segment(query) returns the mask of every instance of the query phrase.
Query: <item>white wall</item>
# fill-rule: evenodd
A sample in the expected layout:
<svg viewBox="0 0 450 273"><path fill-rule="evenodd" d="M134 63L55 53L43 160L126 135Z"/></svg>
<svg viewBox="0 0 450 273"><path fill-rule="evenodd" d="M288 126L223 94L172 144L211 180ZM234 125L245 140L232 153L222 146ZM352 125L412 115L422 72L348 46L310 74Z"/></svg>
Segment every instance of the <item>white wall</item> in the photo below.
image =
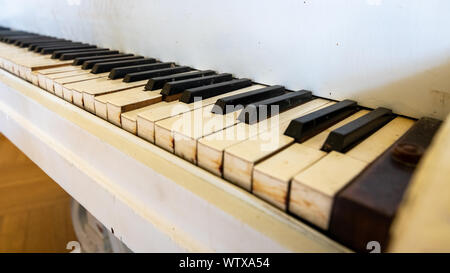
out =
<svg viewBox="0 0 450 273"><path fill-rule="evenodd" d="M170 60L197 68L210 68L222 72L230 72L239 77L248 77L256 81L271 84L282 84L291 89L310 89L317 95L339 99L352 98L369 107L381 106L390 107L402 114L418 117L425 115L443 118L450 110L450 0L323 0L311 1L287 0L283 1L265 0L202 0L131 0L47 0L43 1L19 0L12 1L0 0L0 25L63 37L159 58L166 61Z"/></svg>

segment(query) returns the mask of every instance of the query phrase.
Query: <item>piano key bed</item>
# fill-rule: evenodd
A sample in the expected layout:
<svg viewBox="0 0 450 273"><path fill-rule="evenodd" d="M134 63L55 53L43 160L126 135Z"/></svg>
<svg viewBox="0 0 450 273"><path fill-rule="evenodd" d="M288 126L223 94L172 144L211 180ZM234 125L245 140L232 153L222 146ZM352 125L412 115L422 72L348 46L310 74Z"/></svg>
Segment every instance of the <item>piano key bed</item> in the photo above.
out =
<svg viewBox="0 0 450 273"><path fill-rule="evenodd" d="M424 117L418 120L397 115L387 108L368 109L351 100L337 102L316 97L308 90L290 91L281 86L269 86L253 82L249 79L238 79L227 73L217 73L211 70L201 70L168 62L161 62L154 58L134 55L82 43L17 31L0 30L0 59L2 68L80 108L105 120L245 190L286 213L299 219L353 250L365 252L368 241L379 241L384 251L388 248L390 227L415 168L442 123L438 120Z"/></svg>

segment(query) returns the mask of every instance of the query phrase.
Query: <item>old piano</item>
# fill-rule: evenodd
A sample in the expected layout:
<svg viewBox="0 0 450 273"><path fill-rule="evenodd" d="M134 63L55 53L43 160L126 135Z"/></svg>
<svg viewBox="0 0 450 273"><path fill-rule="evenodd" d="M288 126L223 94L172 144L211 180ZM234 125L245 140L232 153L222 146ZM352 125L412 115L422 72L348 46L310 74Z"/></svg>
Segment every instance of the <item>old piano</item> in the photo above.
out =
<svg viewBox="0 0 450 273"><path fill-rule="evenodd" d="M395 3L372 1L343 5L333 2L287 1L283 3L264 1L236 2L132 1L43 1L44 9L34 2L19 10L1 11L0 19L0 130L81 204L85 207L133 251L255 252L326 252L371 251L374 244L382 251L445 251L450 249L448 218L449 214L450 122L447 117L450 111L450 39L448 27L440 35L437 26L450 23L443 10L450 8L446 1L399 1ZM21 4L0 0L7 10ZM396 11L400 2L404 10Z"/></svg>

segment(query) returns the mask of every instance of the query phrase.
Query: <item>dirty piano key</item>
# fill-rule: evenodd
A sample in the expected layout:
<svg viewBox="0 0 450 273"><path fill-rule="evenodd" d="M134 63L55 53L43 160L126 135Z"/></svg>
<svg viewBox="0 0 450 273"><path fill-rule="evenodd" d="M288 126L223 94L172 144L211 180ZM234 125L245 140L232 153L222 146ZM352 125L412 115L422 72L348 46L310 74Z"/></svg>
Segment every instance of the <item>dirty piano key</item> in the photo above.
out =
<svg viewBox="0 0 450 273"><path fill-rule="evenodd" d="M115 58L126 57L130 57L134 55L132 54L118 54L110 53L112 54L97 56L80 57L76 57L73 62L72 65L76 66L81 65L86 61L97 60L103 59L105 60Z"/></svg>
<svg viewBox="0 0 450 273"><path fill-rule="evenodd" d="M115 92L114 94L101 96L96 98L95 103L96 114L98 114L97 104L102 104L101 107L103 110L106 106L106 115L108 120L116 125L121 126L122 120L121 118L124 113L138 109L164 100L164 97L160 94L161 90L157 90L151 91L146 90L140 86L141 87L133 88L133 91L127 91L129 90ZM131 122L130 115L127 115L129 122ZM136 118L134 118L134 124L136 122ZM136 127L136 123L135 125L132 127Z"/></svg>
<svg viewBox="0 0 450 273"><path fill-rule="evenodd" d="M47 75L49 75L79 70L77 67L71 66L62 66L58 67L45 69L42 69L35 72L35 76L33 82L33 84L45 89L46 87L46 83Z"/></svg>
<svg viewBox="0 0 450 273"><path fill-rule="evenodd" d="M162 76L169 75L186 72L194 70L190 67L186 66L179 66L177 67L160 69L151 71L147 71L131 73L127 74L124 78L124 82L132 82L146 80L150 79L150 78Z"/></svg>
<svg viewBox="0 0 450 273"><path fill-rule="evenodd" d="M213 109L214 113L222 113L226 114L233 109L235 109L240 106L244 107L251 103L267 99L273 97L281 95L285 93L285 89L283 86L275 85L276 86L271 86L263 88L243 94L236 95L227 97L217 100Z"/></svg>
<svg viewBox="0 0 450 273"><path fill-rule="evenodd" d="M157 59L151 58L140 58L138 59L125 60L117 61L108 61L100 63L96 63L93 67L91 73L97 74L98 73L102 73L111 71L113 68L120 67L136 65L148 64L155 63Z"/></svg>
<svg viewBox="0 0 450 273"><path fill-rule="evenodd" d="M178 81L188 79L207 76L217 74L212 70L205 70L203 71L193 71L182 73L180 73L164 76L155 77L150 79L149 80L145 87L146 90L155 90L162 89L166 83L174 81Z"/></svg>
<svg viewBox="0 0 450 273"><path fill-rule="evenodd" d="M146 80L131 82L124 82L121 78L113 80L108 78L101 77L93 80L70 84L74 98L82 96L83 107L92 113L96 114L95 107L95 97L132 88L144 86L147 82Z"/></svg>
<svg viewBox="0 0 450 273"><path fill-rule="evenodd" d="M94 68L100 66L100 70L105 71L102 73L89 73L90 77L86 74L77 76L76 82L73 77L61 82L56 80L54 84L55 93L59 87L62 91L63 95L68 101L72 100L74 104L82 108L87 107L86 109L95 114L95 107L94 100L95 96L101 95L109 93L145 85L145 81L131 83L126 83L119 79L112 80L106 77L109 75L109 71L116 67L124 67L142 60L144 64L149 63L155 63L154 59L139 58L125 61L111 62L102 62L94 64ZM89 104L85 105L85 100ZM84 62L92 62L93 60Z"/></svg>
<svg viewBox="0 0 450 273"><path fill-rule="evenodd" d="M223 152L223 176L231 182L249 191L252 191L252 178L254 166L269 156L281 150L294 142L293 138L286 136L282 133L293 117L300 116L310 113L315 110L324 108L335 103L327 100L319 99L315 99L311 101L275 116L257 123L250 125L241 123L236 126L243 126L250 129L258 128L258 134L252 136L245 140L237 143L225 148ZM270 130L262 130L259 128L264 128L268 126L273 123L275 124L270 126ZM296 113L298 108L301 113Z"/></svg>
<svg viewBox="0 0 450 273"><path fill-rule="evenodd" d="M215 97L208 98L196 103L185 103L178 101L168 102L168 105L154 109L150 112L143 112L138 115L137 124L139 136L155 144L155 126L156 122L203 107L213 104L219 99L226 96L237 94L261 88L263 86L257 85L252 86L236 90L229 93L222 94ZM168 130L161 128L162 135L165 139L160 138L156 144L159 145L172 152L173 152L173 140L170 127Z"/></svg>
<svg viewBox="0 0 450 273"><path fill-rule="evenodd" d="M326 155L326 152L314 149L298 143L293 143L293 144L266 160L256 165L253 171L252 192L256 195L283 210L286 210L289 188L289 182L295 174L310 166L317 161Z"/></svg>
<svg viewBox="0 0 450 273"><path fill-rule="evenodd" d="M130 111L153 104L162 100L163 96L160 94L161 90L152 91L148 91L141 87L139 83L139 87L102 95L96 94L94 104L95 114L121 127L121 114L125 112ZM162 63L146 65L149 72L154 72L158 75L161 70L168 70L166 69L158 69ZM173 66L173 63L166 63L165 66ZM115 72L113 68L109 76ZM128 70L129 67L123 67Z"/></svg>
<svg viewBox="0 0 450 273"><path fill-rule="evenodd" d="M204 86L185 90L181 96L180 101L186 103L192 103L196 97L204 99L227 93L235 90L251 86L252 84L251 80L247 79L238 79L230 81L206 86Z"/></svg>
<svg viewBox="0 0 450 273"><path fill-rule="evenodd" d="M356 102L351 100L345 100L331 106L321 110L299 118L292 120L288 128L286 129L285 134L296 139L296 141L300 143L317 134L334 124L354 113L358 110L358 106Z"/></svg>
<svg viewBox="0 0 450 273"><path fill-rule="evenodd" d="M133 110L153 104L162 101L162 96L157 92L148 92L144 90L143 86L138 87L124 90L103 95L96 96L94 101L95 113L98 116L104 119L109 121L118 126L121 126L121 113Z"/></svg>
<svg viewBox="0 0 450 273"><path fill-rule="evenodd" d="M163 63L158 63L150 64L138 65L122 67L117 68L113 68L110 73L109 78L111 79L124 78L126 74L145 71L151 71L159 69L168 68L174 67L176 65L172 62L165 62Z"/></svg>
<svg viewBox="0 0 450 273"><path fill-rule="evenodd" d="M191 79L187 79L176 81L169 82L165 84L161 92L165 101L170 101L174 100L179 99L183 91L189 88L191 88L213 84L232 80L232 75L228 73L221 73L223 74L204 76L206 77L198 77Z"/></svg>
<svg viewBox="0 0 450 273"><path fill-rule="evenodd" d="M145 112L151 112L153 108L154 109L163 107L170 104L174 104L178 102L169 102L161 101L161 102L153 104L140 108L122 113L121 116L121 125L123 129L135 135L138 135L137 124L138 115ZM141 130L145 130L146 127L141 127ZM143 134L146 135L145 131Z"/></svg>
<svg viewBox="0 0 450 273"><path fill-rule="evenodd" d="M361 110L329 128L325 131L313 137L305 143L294 143L264 160L256 165L253 170L252 185L252 192L256 195L278 207L283 210L287 209L288 196L291 179L297 174L314 163L327 154L319 149L324 142L328 134L336 128L338 128L355 120L368 113L368 110ZM307 145L310 143L320 143L320 145ZM288 136L279 136L280 139Z"/></svg>
<svg viewBox="0 0 450 273"><path fill-rule="evenodd" d="M301 91L291 92L275 97L256 102L251 104L247 105L238 118L242 122L244 122L248 124L252 124L258 122L271 116L273 111L280 112L284 111L288 109L301 104L307 101L312 99L312 92L304 90L299 90Z"/></svg>
<svg viewBox="0 0 450 273"><path fill-rule="evenodd" d="M172 149L179 156L194 163L196 162L196 143L199 137L212 133L217 130L221 130L226 127L234 125L237 121L237 114L239 113L234 112L227 115L220 115L214 114L210 111L215 104L211 103L206 106L201 106L191 111L187 111L179 115L173 115L173 110L171 114L172 116L163 120L156 122L155 127L155 143L160 146L169 150ZM240 93L253 90L263 86L257 85L253 85L251 89L247 88L240 89ZM192 104L203 104L200 102L195 102Z"/></svg>
<svg viewBox="0 0 450 273"><path fill-rule="evenodd" d="M239 112L232 112L224 115L211 113L211 109L215 106L213 104L196 109L192 111L186 112L178 116L171 117L158 122L155 125L155 136L157 145L163 143L157 139L171 139L171 143L173 143L174 153L180 157L195 164L197 163L197 140L204 136L224 129L224 128L232 126L237 123L237 116ZM162 146L166 147L167 145Z"/></svg>
<svg viewBox="0 0 450 273"><path fill-rule="evenodd" d="M105 56L101 56L106 58L95 59L89 60L84 61L81 67L82 69L86 70L91 69L98 63L106 63L113 62L124 61L133 60L144 59L144 57L142 56L137 56L131 55L133 56L127 56L110 58ZM127 63L123 66L132 65ZM110 70L105 71L106 72Z"/></svg>
<svg viewBox="0 0 450 273"><path fill-rule="evenodd" d="M421 118L408 131L366 169L345 187L342 191L338 192L334 200L329 230L339 241L358 251L366 251L366 243L374 240L379 242L384 251L388 245L390 227L405 192L408 186L415 168L423 153L429 146L433 137L441 125L441 121L430 118Z"/></svg>
<svg viewBox="0 0 450 273"><path fill-rule="evenodd" d="M283 126L293 118L298 117L299 115L307 113L327 104L328 100L316 99L282 113L277 116L267 119L263 122L250 125L243 123L239 123L235 126L230 127L199 139L198 144L198 150L197 154L199 166L219 176L223 176L224 166L223 162L224 156L225 149L246 141L262 133L270 130L276 132ZM240 177L241 174L235 175Z"/></svg>
<svg viewBox="0 0 450 273"><path fill-rule="evenodd" d="M370 164L385 151L407 131L413 126L414 122L413 120L401 117L397 117L391 121L360 143L347 152L343 153L332 151L307 169L302 171L295 176L292 181L288 208L290 212L308 221L324 230L328 230L329 226L331 213L333 205L333 201L340 190L344 188Z"/></svg>
<svg viewBox="0 0 450 273"><path fill-rule="evenodd" d="M54 81L61 78L65 77L76 76L89 73L89 71L87 70L82 70L80 66L67 65L62 67L49 69L43 69L36 71L37 76L38 80L38 85L42 88L47 90L51 92L53 92L54 85ZM73 70L73 74L58 74L64 72L68 72ZM91 57L83 57L86 58L93 58Z"/></svg>
<svg viewBox="0 0 450 273"><path fill-rule="evenodd" d="M45 79L42 74L41 79L42 77L41 82L44 81L44 83L40 85L42 88L61 97L63 97L62 90L57 90L59 91L55 92L54 87L54 81L59 79L73 77L81 75L88 74L89 72L82 70L76 70L72 71L69 71L65 72L46 75L45 74Z"/></svg>
<svg viewBox="0 0 450 273"><path fill-rule="evenodd" d="M350 123L336 129L331 132L328 137L322 148L323 151L329 152L333 150L340 152L345 152L355 144L363 139L387 123L394 118L391 110L384 108L380 107L372 111L364 116L357 119Z"/></svg>
<svg viewBox="0 0 450 273"><path fill-rule="evenodd" d="M63 98L68 101L73 103L82 108L83 108L82 94L75 94L76 98L74 100L74 95L72 89L69 87L73 84L100 78L105 78L108 76L108 72L97 74L88 73L80 75L62 78L54 79L53 82L54 93L63 93Z"/></svg>

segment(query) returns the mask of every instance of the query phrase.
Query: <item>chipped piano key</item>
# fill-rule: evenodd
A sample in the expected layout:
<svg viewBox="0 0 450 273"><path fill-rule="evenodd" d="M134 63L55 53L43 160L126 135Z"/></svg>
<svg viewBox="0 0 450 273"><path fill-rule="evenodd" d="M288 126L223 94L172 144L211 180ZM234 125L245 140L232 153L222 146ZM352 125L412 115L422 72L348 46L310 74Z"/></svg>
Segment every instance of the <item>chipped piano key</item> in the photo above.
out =
<svg viewBox="0 0 450 273"><path fill-rule="evenodd" d="M403 196L408 186L416 166L424 152L428 147L442 122L432 118L421 118L400 138L365 170L350 182L342 191L338 192L334 200L330 221L329 232L341 242L358 251L366 251L366 242L375 240L379 242L384 252L389 242L389 230Z"/></svg>

